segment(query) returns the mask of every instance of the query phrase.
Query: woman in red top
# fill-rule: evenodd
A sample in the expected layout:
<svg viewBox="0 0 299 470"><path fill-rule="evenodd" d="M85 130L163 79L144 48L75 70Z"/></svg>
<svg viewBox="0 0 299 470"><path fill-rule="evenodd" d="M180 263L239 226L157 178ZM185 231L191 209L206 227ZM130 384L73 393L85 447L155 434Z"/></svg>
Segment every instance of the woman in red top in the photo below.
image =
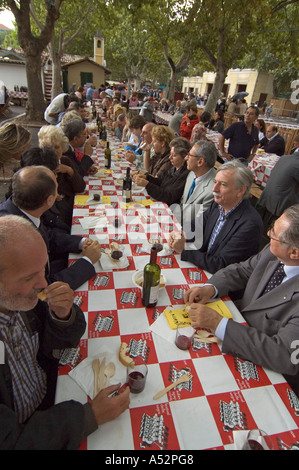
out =
<svg viewBox="0 0 299 470"><path fill-rule="evenodd" d="M199 123L199 118L197 112L197 107L188 105L187 108L187 114L183 119L180 128L180 136L183 137L187 138L189 141L191 138L192 130L194 126L198 123Z"/></svg>

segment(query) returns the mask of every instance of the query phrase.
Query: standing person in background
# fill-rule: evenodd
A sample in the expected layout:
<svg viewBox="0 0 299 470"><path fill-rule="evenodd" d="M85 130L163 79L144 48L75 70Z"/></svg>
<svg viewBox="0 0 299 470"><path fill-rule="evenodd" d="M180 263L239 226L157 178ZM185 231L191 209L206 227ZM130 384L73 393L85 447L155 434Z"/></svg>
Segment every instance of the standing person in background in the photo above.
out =
<svg viewBox="0 0 299 470"><path fill-rule="evenodd" d="M244 121L235 122L222 132L219 138L219 148L223 159L225 160L240 159L246 166L252 160L259 145L258 130L254 123L258 117L258 108L254 106L249 106L244 117ZM229 140L228 152L225 151L225 140Z"/></svg>
<svg viewBox="0 0 299 470"><path fill-rule="evenodd" d="M70 98L68 94L66 93L61 93L54 98L46 109L44 113L44 119L49 123L47 124L52 124L56 125L58 122L58 118L59 114L65 112L65 111L68 107L70 103Z"/></svg>
<svg viewBox="0 0 299 470"><path fill-rule="evenodd" d="M191 105L187 105L187 114L183 119L180 128L180 136L183 137L187 138L189 141L191 138L191 136L193 128L198 122L199 124L199 118L197 112L197 106Z"/></svg>

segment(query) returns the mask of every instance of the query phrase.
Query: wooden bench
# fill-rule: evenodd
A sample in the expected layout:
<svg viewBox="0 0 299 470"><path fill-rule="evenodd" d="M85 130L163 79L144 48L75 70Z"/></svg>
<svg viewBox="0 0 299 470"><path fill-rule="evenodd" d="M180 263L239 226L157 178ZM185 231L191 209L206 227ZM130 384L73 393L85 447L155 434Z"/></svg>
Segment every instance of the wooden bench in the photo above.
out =
<svg viewBox="0 0 299 470"><path fill-rule="evenodd" d="M283 127L278 127L278 131L280 135L284 138L285 142L285 154L288 155L289 155L291 151L294 146L293 142L295 137L299 132L297 129L290 129Z"/></svg>

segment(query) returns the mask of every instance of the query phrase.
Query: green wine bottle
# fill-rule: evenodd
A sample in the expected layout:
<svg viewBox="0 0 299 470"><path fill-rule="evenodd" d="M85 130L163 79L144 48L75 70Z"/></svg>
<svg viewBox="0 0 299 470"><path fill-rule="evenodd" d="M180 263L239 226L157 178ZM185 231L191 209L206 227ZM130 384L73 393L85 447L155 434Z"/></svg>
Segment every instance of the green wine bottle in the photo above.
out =
<svg viewBox="0 0 299 470"><path fill-rule="evenodd" d="M111 149L109 147L109 141L107 141L107 145L105 151L105 166L106 168L110 168L111 166Z"/></svg>
<svg viewBox="0 0 299 470"><path fill-rule="evenodd" d="M157 257L157 253L158 251L156 247L152 247L151 250L150 260L148 264L144 268L143 279L143 283L142 302L145 307L153 307L157 304L159 288L160 284L160 275L161 271L160 266L156 263Z"/></svg>
<svg viewBox="0 0 299 470"><path fill-rule="evenodd" d="M130 175L130 168L128 167L126 171L126 176L123 181L123 200L127 203L131 202L132 181L132 179Z"/></svg>

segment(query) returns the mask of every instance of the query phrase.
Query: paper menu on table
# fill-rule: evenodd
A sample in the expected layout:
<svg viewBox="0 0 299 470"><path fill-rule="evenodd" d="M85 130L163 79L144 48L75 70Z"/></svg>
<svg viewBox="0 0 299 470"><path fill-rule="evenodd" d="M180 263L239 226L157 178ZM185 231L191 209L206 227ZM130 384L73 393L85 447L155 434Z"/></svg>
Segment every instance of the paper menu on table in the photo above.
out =
<svg viewBox="0 0 299 470"><path fill-rule="evenodd" d="M145 207L156 203L150 199L143 199L145 200L132 201L134 202L126 203L121 203L121 207L127 209L133 206L137 205L141 205L145 206Z"/></svg>
<svg viewBox="0 0 299 470"><path fill-rule="evenodd" d="M165 316L171 329L176 329L178 324L181 323L187 327L191 324L191 320L188 312L185 307L182 309L168 309L164 310ZM228 318L233 318L231 313L222 300L208 303L205 305L214 310L222 316Z"/></svg>
<svg viewBox="0 0 299 470"><path fill-rule="evenodd" d="M90 195L76 195L75 198L74 205L79 206L85 206L89 204L90 203L89 200L92 201L93 204L99 204L97 205L103 204L111 205L111 200L110 196L102 196L100 197L100 201L96 201L92 200Z"/></svg>

